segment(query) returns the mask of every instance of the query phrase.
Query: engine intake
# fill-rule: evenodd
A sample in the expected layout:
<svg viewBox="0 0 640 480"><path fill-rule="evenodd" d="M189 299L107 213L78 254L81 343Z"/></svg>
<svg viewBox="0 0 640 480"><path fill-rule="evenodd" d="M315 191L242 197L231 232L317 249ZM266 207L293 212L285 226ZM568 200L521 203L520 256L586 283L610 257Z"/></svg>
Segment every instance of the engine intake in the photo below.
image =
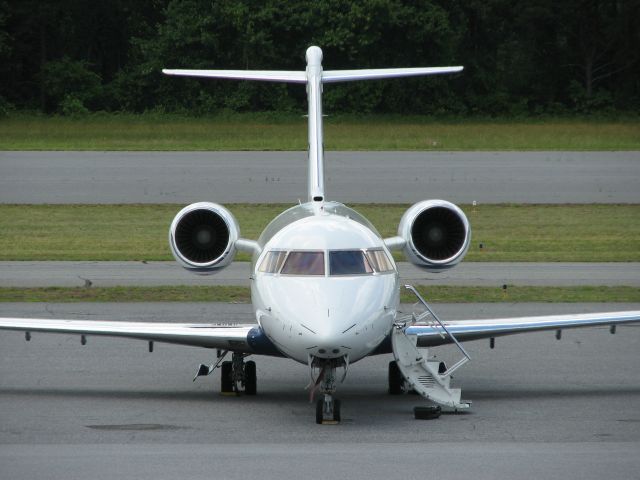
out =
<svg viewBox="0 0 640 480"><path fill-rule="evenodd" d="M181 210L174 219L171 225L169 235L169 241L172 252L176 260L186 269L200 273L212 273L230 264L234 257L236 252L235 244L241 234L236 220L229 210L217 204L204 202L189 205Z"/></svg>
<svg viewBox="0 0 640 480"><path fill-rule="evenodd" d="M441 271L453 267L462 260L469 247L471 235L470 225L463 211L455 205L449 202L441 200L430 200L416 203L406 211L401 220L398 229L398 233L405 241L404 253L409 261L422 268L433 271Z"/></svg>

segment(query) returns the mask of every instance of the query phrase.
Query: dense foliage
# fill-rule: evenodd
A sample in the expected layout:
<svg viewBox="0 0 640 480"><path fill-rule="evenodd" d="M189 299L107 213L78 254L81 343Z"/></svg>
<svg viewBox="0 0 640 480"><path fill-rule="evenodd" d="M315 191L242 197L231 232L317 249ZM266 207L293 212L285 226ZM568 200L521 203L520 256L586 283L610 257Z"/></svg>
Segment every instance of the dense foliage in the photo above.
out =
<svg viewBox="0 0 640 480"><path fill-rule="evenodd" d="M224 110L239 111L269 110L300 111L304 106L304 88L288 85L167 78L160 73L161 68L303 69L305 49L313 43L324 48L326 69L445 65L465 65L465 73L457 77L350 83L325 87L325 109L329 112L386 112L436 114L446 113L491 115L584 112L615 110L638 111L640 107L640 0L364 0L349 2L338 0L135 0L0 0L0 113L16 107L71 115L98 110L139 112L151 110L203 114Z"/></svg>

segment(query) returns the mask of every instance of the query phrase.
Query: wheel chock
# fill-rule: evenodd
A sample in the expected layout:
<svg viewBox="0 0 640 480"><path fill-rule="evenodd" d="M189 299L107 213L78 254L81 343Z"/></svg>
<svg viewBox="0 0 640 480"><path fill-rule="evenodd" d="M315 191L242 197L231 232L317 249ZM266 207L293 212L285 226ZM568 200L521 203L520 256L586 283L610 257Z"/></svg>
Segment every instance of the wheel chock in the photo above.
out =
<svg viewBox="0 0 640 480"><path fill-rule="evenodd" d="M414 409L414 415L415 419L424 420L435 419L440 417L442 410L440 406L415 406Z"/></svg>

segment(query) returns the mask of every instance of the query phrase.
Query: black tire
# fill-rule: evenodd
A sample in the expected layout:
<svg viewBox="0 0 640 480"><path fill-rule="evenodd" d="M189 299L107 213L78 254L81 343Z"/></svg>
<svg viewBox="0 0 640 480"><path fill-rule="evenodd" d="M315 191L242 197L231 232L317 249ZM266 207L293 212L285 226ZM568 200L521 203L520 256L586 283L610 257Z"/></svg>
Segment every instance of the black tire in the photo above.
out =
<svg viewBox="0 0 640 480"><path fill-rule="evenodd" d="M234 393L232 373L232 361L224 361L221 365L221 390L220 390L222 394L230 394Z"/></svg>
<svg viewBox="0 0 640 480"><path fill-rule="evenodd" d="M318 424L322 424L323 422L323 414L324 400L325 399L321 398L317 400L316 405L316 423Z"/></svg>
<svg viewBox="0 0 640 480"><path fill-rule="evenodd" d="M341 404L340 400L336 399L334 399L333 412L333 420L337 422L341 422Z"/></svg>
<svg viewBox="0 0 640 480"><path fill-rule="evenodd" d="M244 370L245 380L244 378L245 394L248 395L256 395L257 391L257 382L256 365L254 361L247 361L245 364Z"/></svg>
<svg viewBox="0 0 640 480"><path fill-rule="evenodd" d="M394 395L398 395L404 393L404 378L402 374L399 369L396 361L390 361L388 368L388 390L389 394Z"/></svg>
<svg viewBox="0 0 640 480"><path fill-rule="evenodd" d="M447 371L447 367L445 363L443 361L439 363L438 373L441 374L445 373Z"/></svg>
<svg viewBox="0 0 640 480"><path fill-rule="evenodd" d="M415 419L427 420L431 419L435 419L441 416L441 406L419 406L414 408L414 415Z"/></svg>

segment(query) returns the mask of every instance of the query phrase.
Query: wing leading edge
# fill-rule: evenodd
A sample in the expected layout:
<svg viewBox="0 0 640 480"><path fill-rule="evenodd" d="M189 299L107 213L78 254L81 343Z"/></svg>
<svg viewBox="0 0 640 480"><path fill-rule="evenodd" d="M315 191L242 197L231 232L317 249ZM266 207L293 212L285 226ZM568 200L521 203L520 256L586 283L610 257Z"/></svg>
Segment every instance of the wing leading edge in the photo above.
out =
<svg viewBox="0 0 640 480"><path fill-rule="evenodd" d="M640 322L640 311L628 311L624 312L616 312L589 314L559 315L473 320L444 321L446 328L461 342L524 333L548 330L560 330L574 328L615 325ZM443 328L417 324L408 326L406 330L406 335L416 335L418 347L428 347L452 343L449 337L443 335Z"/></svg>
<svg viewBox="0 0 640 480"><path fill-rule="evenodd" d="M152 322L132 322L85 320L8 318L0 318L0 329L30 332L38 332L68 334L95 335L127 338L209 348L216 348L239 352L272 355L280 355L256 324L242 325L191 324Z"/></svg>

